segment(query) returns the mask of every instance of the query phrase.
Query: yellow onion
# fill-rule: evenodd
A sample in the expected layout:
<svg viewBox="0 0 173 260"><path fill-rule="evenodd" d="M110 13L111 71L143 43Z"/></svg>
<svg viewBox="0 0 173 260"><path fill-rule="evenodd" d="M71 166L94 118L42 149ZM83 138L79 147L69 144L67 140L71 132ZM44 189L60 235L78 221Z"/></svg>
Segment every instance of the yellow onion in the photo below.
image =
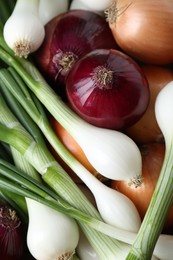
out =
<svg viewBox="0 0 173 260"><path fill-rule="evenodd" d="M146 63L153 64L169 64L173 62L173 46L172 42L173 26L173 8L172 1L168 0L156 0L137 0L133 1L129 0L116 0L113 4L106 12L108 21L113 34L115 39L118 44L126 53L139 60Z"/></svg>

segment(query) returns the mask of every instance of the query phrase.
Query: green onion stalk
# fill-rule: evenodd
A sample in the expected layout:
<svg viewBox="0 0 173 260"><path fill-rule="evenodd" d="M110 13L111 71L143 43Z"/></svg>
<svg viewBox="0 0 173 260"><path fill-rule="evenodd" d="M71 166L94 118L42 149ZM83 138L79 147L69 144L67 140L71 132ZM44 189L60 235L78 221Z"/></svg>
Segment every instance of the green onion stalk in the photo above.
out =
<svg viewBox="0 0 173 260"><path fill-rule="evenodd" d="M20 216L25 223L27 223L28 219L28 214L26 205L25 200L23 197L9 191L0 191L0 199L5 202L12 206ZM8 162L13 163L13 159L11 154L10 149L5 143L0 142L0 160L4 160ZM0 164L0 173L3 169Z"/></svg>
<svg viewBox="0 0 173 260"><path fill-rule="evenodd" d="M96 219L101 220L101 218L98 212L90 202L86 198L69 176L54 158L47 148L43 140L38 142L38 138L36 134L31 135L21 124L11 111L7 106L3 98L1 92L0 99L0 111L1 109L0 118L0 141L6 142L20 152L23 157L39 172L43 180L58 194L66 201L71 205L76 208L81 210L82 212L87 213ZM122 256L122 252L125 248L127 251L127 245L98 232L89 227L87 224L81 223L79 220L79 224L86 236L101 259L111 259L121 254Z"/></svg>

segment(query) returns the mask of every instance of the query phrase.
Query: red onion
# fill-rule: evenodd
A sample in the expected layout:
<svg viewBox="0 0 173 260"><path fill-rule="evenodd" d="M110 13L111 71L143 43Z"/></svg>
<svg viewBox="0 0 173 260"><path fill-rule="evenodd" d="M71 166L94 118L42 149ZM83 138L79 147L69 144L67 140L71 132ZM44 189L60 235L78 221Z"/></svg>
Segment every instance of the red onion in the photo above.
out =
<svg viewBox="0 0 173 260"><path fill-rule="evenodd" d="M107 23L104 18L93 12L85 10L71 10L57 16L48 23L45 28L46 33L44 42L39 50L35 54L35 59L37 64L39 68L42 72L49 83L53 86L56 92L57 91L60 95L62 88L64 92L64 86L66 78L69 72L73 66L76 61L87 53L95 49L104 48L117 48L117 45L113 37L110 29Z"/></svg>
<svg viewBox="0 0 173 260"><path fill-rule="evenodd" d="M5 260L17 260L22 259L24 251L23 233L21 223L21 221L17 215L14 209L7 205L1 205L0 208L0 259Z"/></svg>
<svg viewBox="0 0 173 260"><path fill-rule="evenodd" d="M91 52L78 61L70 72L66 84L67 97L73 109L84 119L88 122L96 126L112 129L121 130L135 123L144 113L149 103L149 92L148 83L140 67L135 61L125 54L117 50L113 50L99 49Z"/></svg>

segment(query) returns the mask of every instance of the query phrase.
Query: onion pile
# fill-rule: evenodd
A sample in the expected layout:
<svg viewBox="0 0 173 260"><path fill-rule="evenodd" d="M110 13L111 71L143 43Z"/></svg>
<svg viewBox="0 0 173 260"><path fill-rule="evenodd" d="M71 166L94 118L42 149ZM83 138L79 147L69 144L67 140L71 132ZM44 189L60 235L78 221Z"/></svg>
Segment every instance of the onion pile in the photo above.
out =
<svg viewBox="0 0 173 260"><path fill-rule="evenodd" d="M53 18L44 28L45 38L41 47L31 56L45 78L59 96L47 85L35 68L29 62L19 58L11 57L7 50L1 46L1 55L4 61L18 72L28 87L33 91L52 117L50 121L51 129L41 112L33 109L34 116L31 111L34 106L24 106L52 146L50 149L56 159L77 183L84 182L93 194L94 203L102 219L107 223L126 231L139 232L133 245L127 257L129 259L135 257L140 258L144 255L150 259L160 230L173 227L172 182L168 183L168 178L172 179L172 157L167 155L167 138L165 144L161 129L173 137L168 122L172 122L171 118L167 117L172 99L167 102L172 93L168 91L155 110L155 101L160 91L168 83L173 80L173 71L170 65L173 61L172 35L173 31L173 12L171 0L160 1L140 0L133 1L127 0L117 0L105 11L108 22L96 12L103 11L103 6L108 5L111 1L103 1L86 1L86 7L93 6L93 12L88 10L70 10L62 13ZM44 211L46 207L32 207L33 212L29 210L30 219L27 239L29 251L38 259L44 258L47 250L47 234L52 238L53 230L60 243L65 242L60 249L60 256L71 257L78 243L78 228L75 221L69 231L77 237L72 240L72 248L66 253L62 252L68 243L66 237L63 241L54 227L54 221L48 222L48 216L51 211L43 214L44 218L40 223L40 216L35 217L35 209ZM64 186L59 183L59 177L54 174L56 170L61 173L61 169L50 155L43 151L41 146L40 154L35 150L38 146L33 138L32 144L29 139L25 156L48 184L52 185L51 172L57 179L53 181L53 188L64 198L75 204L77 208L85 209L84 198L79 199L78 193L73 197L75 189L71 192L68 185L66 191L67 177ZM23 258L23 245L21 239L20 227L21 223L13 210L7 207L0 207L0 258L6 260ZM84 228L89 239L94 242L97 250L102 249L100 255L103 260L107 253L103 248L101 233L93 239L89 237L93 232ZM36 230L42 231L47 224L51 224L52 232L48 227L43 243L40 235L40 248L38 248L38 238L35 234ZM106 236L105 247L109 244L107 256L115 258L112 245ZM63 227L59 221L59 217L66 221L60 212L57 220L57 214L52 216L57 224ZM165 123L164 127L160 129L155 117L155 111L158 118ZM6 132L7 127L2 115L1 132ZM53 130L57 136L67 149L63 148L54 137L54 133L49 130ZM12 143L11 139L1 134L2 141ZM170 155L173 155L172 142L170 138ZM18 56L27 58L31 51ZM38 167L39 158L42 165L45 156L45 163L42 167ZM50 250L57 247L50 242ZM28 75L23 66L30 70ZM33 161L33 151L37 158ZM99 10L94 6L99 3ZM14 148L21 146L14 143ZM122 244L122 251L127 246ZM107 181L105 186L101 181ZM66 220L71 224L71 218ZM2 240L5 233L6 240ZM129 236L125 242L129 243ZM86 211L93 214L90 209ZM66 229L68 222L64 223ZM71 193L68 196L68 188ZM142 222L146 215L146 221ZM98 244L94 241L98 238ZM69 241L72 237L68 235ZM69 154L68 149L73 156ZM101 223L99 227L101 232Z"/></svg>

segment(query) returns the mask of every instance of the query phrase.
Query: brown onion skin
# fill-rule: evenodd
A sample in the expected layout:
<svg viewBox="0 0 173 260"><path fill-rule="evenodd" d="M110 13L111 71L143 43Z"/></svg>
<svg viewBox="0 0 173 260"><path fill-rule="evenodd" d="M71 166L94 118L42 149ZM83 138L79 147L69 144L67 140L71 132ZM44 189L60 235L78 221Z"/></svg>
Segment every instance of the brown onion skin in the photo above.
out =
<svg viewBox="0 0 173 260"><path fill-rule="evenodd" d="M164 140L162 133L157 123L155 115L155 101L158 94L163 87L168 83L173 80L173 69L169 67L163 66L147 65L141 66L141 67L147 79L149 84L150 96L150 101L146 111L145 111L144 115L140 118L138 122L129 128L125 130L125 133L131 137L137 144L143 144L155 142L163 142Z"/></svg>
<svg viewBox="0 0 173 260"><path fill-rule="evenodd" d="M133 185L129 186L129 182L127 181L112 181L111 183L111 187L121 192L131 199L134 203L135 204L142 219L144 218L146 212L157 182L160 172L164 158L165 152L165 145L161 143L153 143L149 144L143 145L139 147L141 152L142 158L142 168L143 184L137 188ZM164 228L165 229L171 227L172 224L173 226L173 206L172 206L166 222Z"/></svg>
<svg viewBox="0 0 173 260"><path fill-rule="evenodd" d="M173 46L172 42L173 28L173 14L172 1L168 0L137 0L133 1L129 0L116 0L116 6L119 13L114 15L114 23L109 22L110 27L116 41L122 50L123 50L134 58L148 64L152 64L163 65L169 64L173 62Z"/></svg>
<svg viewBox="0 0 173 260"><path fill-rule="evenodd" d="M38 51L34 53L34 58L37 65L47 80L51 85L59 94L64 93L64 89L65 81L70 69L66 72L62 71L60 65L59 68L54 60L55 55L58 50L60 50L64 53L69 51L75 55L75 59L77 60L87 53L97 48L118 48L108 24L104 18L93 12L85 10L70 10L61 14L60 14L51 20L45 27L45 38L41 46Z"/></svg>

